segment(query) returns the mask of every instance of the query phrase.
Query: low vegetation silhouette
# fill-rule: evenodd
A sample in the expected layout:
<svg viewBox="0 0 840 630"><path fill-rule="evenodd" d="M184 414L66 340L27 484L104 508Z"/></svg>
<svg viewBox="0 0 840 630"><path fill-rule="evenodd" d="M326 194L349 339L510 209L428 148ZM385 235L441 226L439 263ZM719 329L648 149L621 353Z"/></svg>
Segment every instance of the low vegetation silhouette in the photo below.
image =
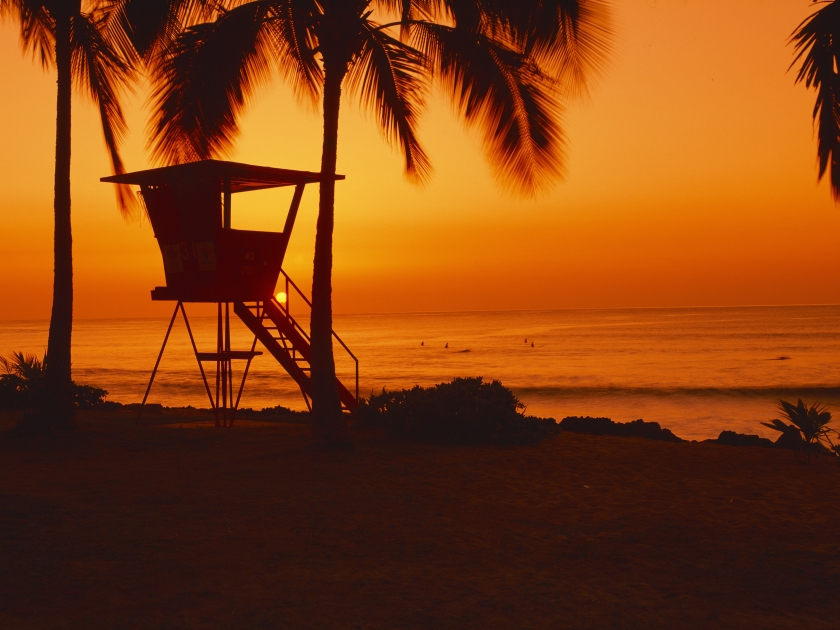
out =
<svg viewBox="0 0 840 630"><path fill-rule="evenodd" d="M507 445L524 445L535 444L558 433L559 429L554 419L545 419L524 415L525 406L499 381L486 382L480 377L454 379L451 383L443 383L427 388L419 387L372 394L369 399L363 402L356 414L362 427L375 427L385 429L390 435L425 442L466 445L488 444Z"/></svg>
<svg viewBox="0 0 840 630"><path fill-rule="evenodd" d="M796 405L783 400L779 401L778 408L786 422L780 419L775 419L770 422L762 422L761 424L782 433L776 444L783 447L802 450L807 452L809 456L813 453L827 453L834 452L834 445L831 440L831 433L837 435L837 431L827 425L832 421L832 414L826 407L818 402L813 403L810 407L805 404L801 398Z"/></svg>
<svg viewBox="0 0 840 630"><path fill-rule="evenodd" d="M46 376L46 354L40 360L36 355L14 352L8 356L0 356L0 392L0 410L22 410L27 414L38 414L47 385ZM76 384L71 381L74 409L92 409L104 406L108 391L96 387ZM23 422L20 428L25 431L35 429L30 423Z"/></svg>
<svg viewBox="0 0 840 630"><path fill-rule="evenodd" d="M669 429L663 428L656 422L646 422L641 419L626 423L614 422L610 418L600 417L579 417L572 416L564 418L559 425L561 431L593 435L604 435L624 437L637 437L659 441L682 442L683 440L672 433Z"/></svg>
<svg viewBox="0 0 840 630"><path fill-rule="evenodd" d="M715 440L710 440L716 443L729 446L750 447L777 448L777 444L768 438L764 438L756 434L744 434L729 430L723 430Z"/></svg>

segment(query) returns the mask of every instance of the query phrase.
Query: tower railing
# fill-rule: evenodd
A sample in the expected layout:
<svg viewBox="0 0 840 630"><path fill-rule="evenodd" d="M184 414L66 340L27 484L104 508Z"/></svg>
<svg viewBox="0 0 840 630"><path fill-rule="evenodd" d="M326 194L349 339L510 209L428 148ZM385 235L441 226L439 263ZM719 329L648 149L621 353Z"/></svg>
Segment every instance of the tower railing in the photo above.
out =
<svg viewBox="0 0 840 630"><path fill-rule="evenodd" d="M284 279L285 294L286 298L285 303L281 302L277 300L281 310L287 317L295 328L307 341L311 343L310 334L299 323L296 318L292 315L290 306L292 293L290 289L293 289L309 310L311 316L312 303L306 295L296 284L282 268L280 271ZM349 357L353 360L355 371L355 398L358 403L359 399L359 360L345 343L333 329L332 335Z"/></svg>

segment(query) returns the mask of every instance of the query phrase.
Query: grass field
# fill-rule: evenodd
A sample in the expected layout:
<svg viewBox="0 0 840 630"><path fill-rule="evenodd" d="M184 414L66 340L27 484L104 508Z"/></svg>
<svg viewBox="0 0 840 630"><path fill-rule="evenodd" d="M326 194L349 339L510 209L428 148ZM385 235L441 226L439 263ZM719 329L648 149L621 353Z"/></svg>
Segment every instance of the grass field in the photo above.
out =
<svg viewBox="0 0 840 630"><path fill-rule="evenodd" d="M448 447L407 443L373 435L356 435L356 452L337 452L311 447L306 425L259 423L222 430L200 426L201 416L163 414L136 423L131 413L82 413L79 430L71 436L23 439L8 432L14 416L0 416L0 628L300 628L455 628L662 627L838 628L840 617L840 466L826 459L807 464L795 453L764 449L563 434L536 447Z"/></svg>

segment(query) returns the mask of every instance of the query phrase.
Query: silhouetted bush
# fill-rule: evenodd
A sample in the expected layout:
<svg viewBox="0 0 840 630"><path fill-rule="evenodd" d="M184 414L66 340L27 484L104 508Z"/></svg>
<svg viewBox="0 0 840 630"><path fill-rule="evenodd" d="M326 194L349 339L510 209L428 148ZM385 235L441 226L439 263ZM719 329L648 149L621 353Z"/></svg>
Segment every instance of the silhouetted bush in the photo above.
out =
<svg viewBox="0 0 840 630"><path fill-rule="evenodd" d="M22 406L24 391L24 381L16 375L12 374L2 374L0 377L0 410L17 409Z"/></svg>
<svg viewBox="0 0 840 630"><path fill-rule="evenodd" d="M44 396L43 388L46 369L46 355L40 360L34 355L27 355L21 352L14 352L8 357L0 356L0 368L6 373L0 374L0 410L37 409ZM73 389L76 408L81 409L92 409L104 406L107 390L91 386L74 384Z"/></svg>
<svg viewBox="0 0 840 630"><path fill-rule="evenodd" d="M43 383L45 375L46 354L42 360L35 355L13 352L9 357L0 356L0 368L4 372L0 377L0 409L36 409L43 398Z"/></svg>
<svg viewBox="0 0 840 630"><path fill-rule="evenodd" d="M771 440L752 434L745 434L724 430L717 439L708 441L724 445L744 447L756 447L773 448L777 446Z"/></svg>
<svg viewBox="0 0 840 630"><path fill-rule="evenodd" d="M142 415L161 415L165 407L159 403L147 403L143 405L140 403L130 403L120 406L123 410L131 412L138 412L138 414L142 411ZM185 409L183 408L175 408L178 409ZM192 407L188 408L192 410Z"/></svg>
<svg viewBox="0 0 840 630"><path fill-rule="evenodd" d="M310 413L306 411L296 411L281 405L273 407L263 408L259 410L248 408L237 409L236 418L286 422L297 423L308 423L310 420Z"/></svg>
<svg viewBox="0 0 840 630"><path fill-rule="evenodd" d="M73 384L75 402L77 409L92 409L104 406L106 397L108 393L105 389L90 386Z"/></svg>
<svg viewBox="0 0 840 630"><path fill-rule="evenodd" d="M683 440L673 434L670 430L662 428L657 422L645 422L641 419L626 423L617 423L608 418L576 417L567 417L560 422L559 426L562 431L593 435L603 435L627 437L639 437L652 440L674 442L682 442Z"/></svg>
<svg viewBox="0 0 840 630"><path fill-rule="evenodd" d="M481 377L455 379L450 383L443 383L427 388L417 387L392 392L384 391L363 401L355 414L361 426L381 427L393 435L419 441L462 445L481 444L517 445L535 444L559 431L554 419L544 419L523 415L524 405L497 380L486 384Z"/></svg>

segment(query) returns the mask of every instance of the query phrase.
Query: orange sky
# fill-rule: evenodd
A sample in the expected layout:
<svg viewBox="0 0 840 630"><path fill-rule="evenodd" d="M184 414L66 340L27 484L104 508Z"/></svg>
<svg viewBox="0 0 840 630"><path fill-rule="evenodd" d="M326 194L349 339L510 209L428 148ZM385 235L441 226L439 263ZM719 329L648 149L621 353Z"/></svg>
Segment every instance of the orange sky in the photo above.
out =
<svg viewBox="0 0 840 630"><path fill-rule="evenodd" d="M406 182L399 157L382 142L374 124L348 101L342 111L338 169L348 176L338 187L334 282L335 307L338 312L370 312L822 303L840 303L840 209L835 208L825 184L817 185L812 120L813 94L793 84L787 35L811 11L810 0L615 0L614 9L615 42L612 63L588 97L570 107L566 122L571 147L567 181L536 201L511 198L495 184L475 138L458 125L444 100L431 102L420 132L436 169L432 182L422 189ZM0 122L0 235L0 319L48 318L51 295L52 168L54 135L54 77L20 55L15 27L0 26ZM172 305L151 303L148 291L163 280L160 256L148 224L121 220L110 188L97 180L110 171L92 106L77 97L74 114L73 193L77 318L167 315ZM265 165L317 170L321 137L319 117L296 106L288 89L279 82L261 92L245 121L233 160ZM306 195L284 268L303 286L309 286L317 193L313 187ZM281 227L275 208L286 193L234 197L234 227ZM125 153L129 170L151 166L144 149L142 99L138 97L131 112L132 135Z"/></svg>

